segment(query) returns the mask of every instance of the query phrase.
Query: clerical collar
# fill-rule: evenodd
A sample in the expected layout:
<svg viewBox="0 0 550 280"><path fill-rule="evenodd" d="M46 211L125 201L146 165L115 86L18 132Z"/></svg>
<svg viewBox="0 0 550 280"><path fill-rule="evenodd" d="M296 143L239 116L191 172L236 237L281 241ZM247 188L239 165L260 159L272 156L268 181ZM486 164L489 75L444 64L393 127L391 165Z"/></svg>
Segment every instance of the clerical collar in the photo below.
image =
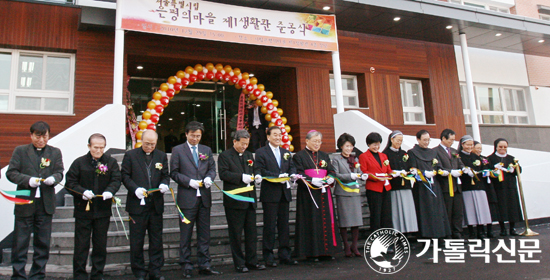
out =
<svg viewBox="0 0 550 280"><path fill-rule="evenodd" d="M144 153L149 156L150 155L152 154L150 153Z"/></svg>
<svg viewBox="0 0 550 280"><path fill-rule="evenodd" d="M468 155L472 154L463 150L461 150L461 152L467 155Z"/></svg>
<svg viewBox="0 0 550 280"><path fill-rule="evenodd" d="M391 145L390 147L390 151L391 150L395 152L398 152L400 150L395 148L394 149Z"/></svg>
<svg viewBox="0 0 550 280"><path fill-rule="evenodd" d="M507 153L503 154L503 155L497 152L495 152L495 156L496 155L503 158L507 156Z"/></svg>
<svg viewBox="0 0 550 280"><path fill-rule="evenodd" d="M312 153L316 153L315 152L311 150L308 146L306 146L306 150L308 150Z"/></svg>

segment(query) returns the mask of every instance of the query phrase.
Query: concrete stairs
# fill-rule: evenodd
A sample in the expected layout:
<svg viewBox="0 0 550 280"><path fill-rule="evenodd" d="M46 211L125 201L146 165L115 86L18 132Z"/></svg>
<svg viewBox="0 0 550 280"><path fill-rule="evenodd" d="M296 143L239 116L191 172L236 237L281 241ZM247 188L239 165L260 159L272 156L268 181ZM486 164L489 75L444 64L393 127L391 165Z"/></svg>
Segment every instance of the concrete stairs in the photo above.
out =
<svg viewBox="0 0 550 280"><path fill-rule="evenodd" d="M67 277L72 276L72 268L74 240L73 196L65 195L65 207L57 207L53 220L50 257L47 268L49 276ZM213 265L231 264L232 260L227 229L227 222L222 201L223 192L212 186L211 233L210 253ZM114 215L111 219L111 223L108 234L107 249L107 261L106 274L113 275L130 274L130 250L129 241L126 237L122 226L116 214L116 209L113 205ZM163 236L165 263L165 269L179 269L179 216L172 197L170 193L164 194L165 204ZM129 235L129 224L128 213L124 210L127 192L123 185L115 196L121 198L123 207L119 209L126 229ZM263 225L263 213L262 204L258 203L257 215L258 237L258 255L261 260L261 248ZM6 249L2 252L4 262L0 268L0 275L11 275L10 261L10 249ZM296 202L292 201L290 205L290 222L291 244L294 245L294 231L296 211ZM368 226L368 210L365 197L363 193L363 207L364 223ZM192 256L196 256L196 232L193 237L192 245L193 249ZM148 260L148 241L146 237L145 244L145 259ZM32 263L32 240L27 263ZM177 184L172 180L170 185L177 193ZM215 182L222 188L223 182L216 177ZM113 155L121 163L123 155ZM362 231L364 236L367 226L363 226ZM296 191L292 190L293 197L297 196ZM259 188L257 192L259 198Z"/></svg>

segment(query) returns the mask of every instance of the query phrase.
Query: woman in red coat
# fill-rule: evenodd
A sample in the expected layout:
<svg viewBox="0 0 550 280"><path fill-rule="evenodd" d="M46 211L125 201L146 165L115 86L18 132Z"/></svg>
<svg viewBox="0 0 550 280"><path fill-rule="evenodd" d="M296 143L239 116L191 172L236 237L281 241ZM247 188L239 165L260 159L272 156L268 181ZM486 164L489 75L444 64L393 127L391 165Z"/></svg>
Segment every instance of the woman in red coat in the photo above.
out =
<svg viewBox="0 0 550 280"><path fill-rule="evenodd" d="M390 166L387 156L379 151L381 146L382 138L380 134L373 132L367 136L366 141L369 149L359 157L360 168L362 172L374 175L377 179L370 176L366 182L366 192L370 213L370 227L373 232L381 228L393 228L392 220L391 197L390 193L391 187L388 180L384 179L393 173Z"/></svg>

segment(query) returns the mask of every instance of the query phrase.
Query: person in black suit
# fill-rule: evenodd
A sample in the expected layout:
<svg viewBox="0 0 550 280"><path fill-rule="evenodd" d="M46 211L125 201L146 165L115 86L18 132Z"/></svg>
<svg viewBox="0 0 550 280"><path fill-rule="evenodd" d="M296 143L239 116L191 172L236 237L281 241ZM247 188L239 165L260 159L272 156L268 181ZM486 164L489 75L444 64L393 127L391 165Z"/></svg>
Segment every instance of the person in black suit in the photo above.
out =
<svg viewBox="0 0 550 280"><path fill-rule="evenodd" d="M464 206L462 191L462 186L458 182L457 177L459 177L464 166L457 151L450 146L454 143L456 137L454 131L450 129L446 129L442 131L440 136L441 142L438 146L433 148L437 153L437 157L442 168L442 174L438 174L436 178L441 186L445 202L448 217L452 233L452 238L461 239L462 237L463 216ZM454 195L450 197L450 189L448 176L452 177Z"/></svg>
<svg viewBox="0 0 550 280"><path fill-rule="evenodd" d="M269 122L265 118L265 114L262 113L259 106L254 102L248 111L248 125L251 137L249 151L254 152L261 147L265 146L266 140L267 140L266 135L266 130L268 127Z"/></svg>
<svg viewBox="0 0 550 280"><path fill-rule="evenodd" d="M266 180L262 181L262 177L291 177L295 179L295 174L296 170L292 161L290 151L280 147L282 140L282 133L280 127L273 126L267 130L267 138L270 144L261 148L256 151L256 162L255 166L256 182L261 182L260 200L262 204L264 212L263 247L263 256L267 266L276 267L277 263L274 260L274 255L273 251L275 242L275 233L277 229L279 244L278 256L281 264L289 264L294 265L298 262L291 259L291 252L289 242L289 205L292 200L289 182L277 183L273 183Z"/></svg>
<svg viewBox="0 0 550 280"><path fill-rule="evenodd" d="M170 163L170 176L178 185L177 202L184 215L190 222L188 225L180 220L180 264L184 271L183 278L191 278L191 273L193 268L193 264L190 259L191 251L191 240L194 224L197 223L197 249L199 273L207 275L218 275L222 273L212 269L209 251L210 231L211 193L210 188L216 175L216 165L210 148L199 144L205 127L200 123L196 121L188 122L185 130L186 134L187 142L179 145L173 148Z"/></svg>
<svg viewBox="0 0 550 280"><path fill-rule="evenodd" d="M88 275L86 269L91 237L93 249L91 256L92 268L90 280L103 279L103 271L106 263L107 249L107 234L110 222L113 195L119 190L121 183L121 174L117 160L104 153L106 138L101 134L97 133L91 135L88 140L88 147L90 151L85 155L77 158L68 169L65 187L74 197L75 236L74 244L73 275L75 280L88 280ZM101 193L101 197L95 195Z"/></svg>
<svg viewBox="0 0 550 280"><path fill-rule="evenodd" d="M54 186L63 179L64 170L61 151L57 148L47 145L51 129L47 123L40 121L33 124L30 129L30 136L32 143L16 147L10 160L6 175L9 181L17 185L17 190L31 190L30 199L34 203L21 205L15 205L14 210L15 217L14 226L14 235L11 258L13 269L12 279L27 279L25 268L31 233L33 233L33 262L28 279L44 279L49 255L52 224L52 217L55 211L55 191Z"/></svg>
<svg viewBox="0 0 550 280"><path fill-rule="evenodd" d="M170 176L169 177L167 154L155 148L159 137L154 130L146 130L142 136L142 147L127 151L123 159L121 172L124 185L128 190L126 209L133 221L129 223L130 231L130 258L132 271L137 280L143 280L149 273L149 280L155 280L165 279L159 273L164 264L163 245L162 239L163 223L164 201L163 194L169 192ZM149 243L149 266L146 270L143 252L145 232L148 231ZM145 196L148 189L160 188L160 192L153 192Z"/></svg>
<svg viewBox="0 0 550 280"><path fill-rule="evenodd" d="M238 201L225 195L223 199L228 226L230 243L234 265L237 271L242 273L250 271L249 269L261 270L266 269L264 265L258 263L256 251L257 247L257 238L256 215L257 202L256 189L238 195L254 198L254 203ZM228 149L219 155L218 162L218 171L220 178L224 183L223 187L225 191L228 191L248 186L254 184L253 169L254 161L252 153L246 150L250 141L250 134L245 130L240 130L235 133L233 141L234 146ZM246 259L241 248L241 237L244 228Z"/></svg>

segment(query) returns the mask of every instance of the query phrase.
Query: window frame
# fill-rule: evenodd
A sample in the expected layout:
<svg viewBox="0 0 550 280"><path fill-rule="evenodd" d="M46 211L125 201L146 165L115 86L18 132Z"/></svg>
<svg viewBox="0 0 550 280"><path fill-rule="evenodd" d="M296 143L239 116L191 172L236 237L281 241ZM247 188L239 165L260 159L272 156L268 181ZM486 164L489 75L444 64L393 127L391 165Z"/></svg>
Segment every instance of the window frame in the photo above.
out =
<svg viewBox="0 0 550 280"><path fill-rule="evenodd" d="M353 83L355 88L355 90L342 90L342 95L345 97L355 97L356 102L356 106L348 105L344 105L345 110L346 109L359 109L360 107L359 97L359 93L357 81L357 75L346 75L342 74L341 77L342 79L346 79L350 78L353 79ZM337 108L336 104L332 104L332 97L336 95L335 91L336 90L331 87L330 89L331 93L331 108ZM334 80L334 74L330 74L329 77L329 82L330 84L330 80Z"/></svg>
<svg viewBox="0 0 550 280"><path fill-rule="evenodd" d="M0 48L0 53L4 53L11 54L11 59L9 85L8 89L0 89L0 95L8 95L8 106L6 111L0 111L0 114L31 114L71 116L74 115L75 78L76 58L75 53L68 53L48 52ZM42 74L41 89L31 89L19 88L19 65L21 60L21 56L33 56L43 58ZM47 71L48 57L61 58L69 58L69 86L68 90L46 90ZM25 97L40 98L40 110L16 109L16 99L19 97ZM67 111L61 111L45 110L46 99L67 99Z"/></svg>
<svg viewBox="0 0 550 280"><path fill-rule="evenodd" d="M406 79L400 78L400 93L401 101L403 112L403 118L404 124L409 125L423 125L427 124L426 117L426 107L425 109L423 86L422 80L418 79L419 80L413 79ZM402 83L416 83L418 84L421 107L405 107L403 103L404 102L403 97L404 96L403 92L403 88ZM423 121L408 121L405 114L409 113L421 113L422 115Z"/></svg>

